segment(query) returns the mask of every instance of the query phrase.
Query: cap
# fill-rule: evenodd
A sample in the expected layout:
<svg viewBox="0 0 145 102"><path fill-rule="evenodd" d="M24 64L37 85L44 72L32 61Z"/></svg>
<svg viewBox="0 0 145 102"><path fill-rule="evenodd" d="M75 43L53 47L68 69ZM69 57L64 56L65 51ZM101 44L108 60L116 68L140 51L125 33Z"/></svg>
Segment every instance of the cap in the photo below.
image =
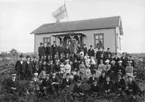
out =
<svg viewBox="0 0 145 102"><path fill-rule="evenodd" d="M38 76L38 73L34 73L35 76Z"/></svg>
<svg viewBox="0 0 145 102"><path fill-rule="evenodd" d="M107 59L105 62L105 63L109 63L111 61Z"/></svg>
<svg viewBox="0 0 145 102"><path fill-rule="evenodd" d="M19 56L20 58L24 57L22 54Z"/></svg>
<svg viewBox="0 0 145 102"><path fill-rule="evenodd" d="M118 62L118 63L122 63L122 60L121 60L119 61Z"/></svg>
<svg viewBox="0 0 145 102"><path fill-rule="evenodd" d="M114 59L113 61L112 59L111 63L115 63Z"/></svg>

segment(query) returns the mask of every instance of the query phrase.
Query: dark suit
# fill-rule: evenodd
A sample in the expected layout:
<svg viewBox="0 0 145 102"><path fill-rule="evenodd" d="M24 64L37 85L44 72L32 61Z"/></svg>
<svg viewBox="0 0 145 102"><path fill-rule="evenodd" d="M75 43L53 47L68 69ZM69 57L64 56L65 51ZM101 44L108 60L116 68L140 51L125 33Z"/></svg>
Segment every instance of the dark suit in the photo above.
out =
<svg viewBox="0 0 145 102"><path fill-rule="evenodd" d="M52 47L47 46L46 49L46 54L47 56L52 54Z"/></svg>
<svg viewBox="0 0 145 102"><path fill-rule="evenodd" d="M140 90L141 91L139 87L136 82L132 81L131 83L127 83L128 89L125 90L126 94L129 95L135 95L139 94Z"/></svg>
<svg viewBox="0 0 145 102"><path fill-rule="evenodd" d="M25 78L27 79L31 79L33 77L32 68L32 63L30 62L31 63L26 62L25 73Z"/></svg>
<svg viewBox="0 0 145 102"><path fill-rule="evenodd" d="M126 84L125 85L125 80L123 79L118 80L117 78L117 81L115 83L115 88L116 90L114 91L121 91L125 90ZM121 90L117 90L120 88L121 88Z"/></svg>
<svg viewBox="0 0 145 102"><path fill-rule="evenodd" d="M111 90L108 92L112 92L113 90L113 83L110 81L108 84L107 81L105 81L103 87L104 85L104 91L106 91Z"/></svg>
<svg viewBox="0 0 145 102"><path fill-rule="evenodd" d="M18 79L23 80L24 78L25 70L26 62L24 61L23 60L21 65L21 61L17 61L15 67L16 72L18 77Z"/></svg>
<svg viewBox="0 0 145 102"><path fill-rule="evenodd" d="M36 61L32 61L32 70L33 74L36 73L37 73L38 69L38 62Z"/></svg>
<svg viewBox="0 0 145 102"><path fill-rule="evenodd" d="M18 88L18 81L17 80L13 81L11 78L7 78L9 79L6 79L4 86L4 87L8 92L12 93L16 92L17 88ZM12 89L13 88L11 87L16 88L16 90Z"/></svg>
<svg viewBox="0 0 145 102"><path fill-rule="evenodd" d="M88 56L94 56L95 54L93 49L89 49L88 52Z"/></svg>
<svg viewBox="0 0 145 102"><path fill-rule="evenodd" d="M58 48L59 60L61 58L61 54L64 53L64 48L60 46Z"/></svg>
<svg viewBox="0 0 145 102"><path fill-rule="evenodd" d="M52 44L54 45L50 46L52 47L52 58L54 59L55 58L55 54L58 52L57 49L57 45Z"/></svg>
<svg viewBox="0 0 145 102"><path fill-rule="evenodd" d="M84 55L88 54L87 53L87 47L83 47L82 50L84 51Z"/></svg>
<svg viewBox="0 0 145 102"><path fill-rule="evenodd" d="M41 47L38 48L39 58L40 58L45 55L45 51L44 47L39 46Z"/></svg>
<svg viewBox="0 0 145 102"><path fill-rule="evenodd" d="M64 87L68 86L72 84L72 80L68 79L67 81L66 77L64 80L63 78L62 84L62 88L66 88Z"/></svg>

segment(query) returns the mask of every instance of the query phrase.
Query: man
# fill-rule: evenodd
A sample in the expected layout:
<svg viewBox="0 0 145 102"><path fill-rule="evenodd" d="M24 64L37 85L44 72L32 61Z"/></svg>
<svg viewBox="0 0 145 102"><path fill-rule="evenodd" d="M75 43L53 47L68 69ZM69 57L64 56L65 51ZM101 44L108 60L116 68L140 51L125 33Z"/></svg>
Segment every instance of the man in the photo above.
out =
<svg viewBox="0 0 145 102"><path fill-rule="evenodd" d="M109 56L109 54L111 58L112 56L112 52L111 54L110 48L107 48L106 55L107 59Z"/></svg>
<svg viewBox="0 0 145 102"><path fill-rule="evenodd" d="M14 73L10 75L12 76L11 77L5 80L4 87L7 91L8 92L13 93L13 94L17 91L18 85L18 81L16 79L16 74Z"/></svg>
<svg viewBox="0 0 145 102"><path fill-rule="evenodd" d="M26 63L25 63L23 55L20 55L19 59L20 57L20 60L16 62L15 68L16 72L17 75L19 80L23 80L24 78L25 71L25 67Z"/></svg>
<svg viewBox="0 0 145 102"><path fill-rule="evenodd" d="M117 72L121 74L125 75L125 68L122 64L122 60L118 61L118 63Z"/></svg>
<svg viewBox="0 0 145 102"><path fill-rule="evenodd" d="M54 41L52 47L51 45L52 49L52 57L54 61L55 55L57 52L57 48L56 41Z"/></svg>
<svg viewBox="0 0 145 102"><path fill-rule="evenodd" d="M90 49L88 51L88 56L94 56L95 55L94 50L92 47L92 45L90 45Z"/></svg>
<svg viewBox="0 0 145 102"><path fill-rule="evenodd" d="M98 50L96 53L97 64L99 65L100 64L100 60L99 62L101 56L101 52L99 47Z"/></svg>
<svg viewBox="0 0 145 102"><path fill-rule="evenodd" d="M65 55L65 59L66 58L68 54L69 57L70 54L70 50L68 46L69 45L67 45L64 51Z"/></svg>
<svg viewBox="0 0 145 102"><path fill-rule="evenodd" d="M33 74L38 72L38 62L36 57L34 55L32 63L32 70Z"/></svg>
<svg viewBox="0 0 145 102"><path fill-rule="evenodd" d="M77 53L80 53L82 48L81 48L80 44L78 44L77 49Z"/></svg>
<svg viewBox="0 0 145 102"><path fill-rule="evenodd" d="M83 44L82 51L83 49L84 55L85 57L87 53L87 49L86 44Z"/></svg>
<svg viewBox="0 0 145 102"><path fill-rule="evenodd" d="M33 76L32 69L32 65L31 61L30 56L25 57L27 58L25 69L25 76L26 80L31 79Z"/></svg>
<svg viewBox="0 0 145 102"><path fill-rule="evenodd" d="M130 96L133 95L134 96L140 93L141 91L141 90L137 84L133 79L133 76L128 76L128 79L125 91L126 94Z"/></svg>
<svg viewBox="0 0 145 102"><path fill-rule="evenodd" d="M67 73L65 78L63 79L62 84L62 89L66 88L64 87L68 87L72 84L72 80L70 80L70 75L71 74Z"/></svg>
<svg viewBox="0 0 145 102"><path fill-rule="evenodd" d="M44 56L45 52L44 50L43 43L40 43L40 45L38 49L39 57L39 59L43 58L41 57Z"/></svg>
<svg viewBox="0 0 145 102"><path fill-rule="evenodd" d="M122 64L125 68L127 66L127 62L128 60L125 53L122 53L121 61L122 60L123 61Z"/></svg>
<svg viewBox="0 0 145 102"><path fill-rule="evenodd" d="M51 58L52 52L52 48L50 43L47 43L46 51L47 59L48 60L52 59Z"/></svg>
<svg viewBox="0 0 145 102"><path fill-rule="evenodd" d="M118 93L122 94L122 93L125 89L126 85L125 81L122 77L121 74L118 74L117 79L115 82L115 91Z"/></svg>
<svg viewBox="0 0 145 102"><path fill-rule="evenodd" d="M59 59L61 59L61 55L62 56L64 52L64 49L61 43L59 47L58 45L58 53Z"/></svg>

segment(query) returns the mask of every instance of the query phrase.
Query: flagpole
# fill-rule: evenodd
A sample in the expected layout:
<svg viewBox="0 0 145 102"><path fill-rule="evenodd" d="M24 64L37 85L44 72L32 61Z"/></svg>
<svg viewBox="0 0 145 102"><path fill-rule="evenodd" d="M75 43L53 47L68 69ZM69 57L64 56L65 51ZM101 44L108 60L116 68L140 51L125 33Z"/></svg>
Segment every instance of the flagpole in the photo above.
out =
<svg viewBox="0 0 145 102"><path fill-rule="evenodd" d="M71 33L71 30L69 28L69 23L70 23L68 15L67 8L66 11L67 21L67 25L69 33ZM64 4L66 7L66 0L64 0Z"/></svg>

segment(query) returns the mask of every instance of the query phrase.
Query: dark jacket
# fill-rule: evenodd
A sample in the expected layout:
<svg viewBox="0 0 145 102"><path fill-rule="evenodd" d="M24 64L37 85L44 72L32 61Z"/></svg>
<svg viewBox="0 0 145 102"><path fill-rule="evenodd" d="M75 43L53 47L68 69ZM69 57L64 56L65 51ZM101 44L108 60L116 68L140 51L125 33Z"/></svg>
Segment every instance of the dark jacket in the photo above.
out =
<svg viewBox="0 0 145 102"><path fill-rule="evenodd" d="M38 50L39 56L44 56L45 55L45 51L44 47L39 47Z"/></svg>
<svg viewBox="0 0 145 102"><path fill-rule="evenodd" d="M94 56L95 54L93 49L89 49L88 52L88 56Z"/></svg>
<svg viewBox="0 0 145 102"><path fill-rule="evenodd" d="M108 85L107 81L105 81L103 87L104 85L104 90L108 90L113 91L113 83L110 81Z"/></svg>
<svg viewBox="0 0 145 102"><path fill-rule="evenodd" d="M52 54L56 54L58 52L57 49L57 45L53 45L51 46L52 48Z"/></svg>
<svg viewBox="0 0 145 102"><path fill-rule="evenodd" d="M101 51L97 51L96 54L96 59L100 59L101 55Z"/></svg>
<svg viewBox="0 0 145 102"><path fill-rule="evenodd" d="M83 52L84 50L84 55L88 54L87 53L87 47L82 47Z"/></svg>
<svg viewBox="0 0 145 102"><path fill-rule="evenodd" d="M32 63L30 61L29 65L26 61L25 75L25 78L28 79L29 79L33 77L32 67Z"/></svg>
<svg viewBox="0 0 145 102"><path fill-rule="evenodd" d="M118 90L118 88L122 88L120 89L124 90L126 85L125 83L125 80L123 79L119 79L121 80L117 80L115 83L115 89Z"/></svg>
<svg viewBox="0 0 145 102"><path fill-rule="evenodd" d="M52 47L47 46L46 49L46 54L47 56L52 54Z"/></svg>
<svg viewBox="0 0 145 102"><path fill-rule="evenodd" d="M15 67L15 68L17 75L24 74L25 73L25 69L26 63L24 60L22 64L21 65L21 61L17 61Z"/></svg>
<svg viewBox="0 0 145 102"><path fill-rule="evenodd" d="M38 62L36 61L32 61L32 71L33 73L37 73L38 69Z"/></svg>

